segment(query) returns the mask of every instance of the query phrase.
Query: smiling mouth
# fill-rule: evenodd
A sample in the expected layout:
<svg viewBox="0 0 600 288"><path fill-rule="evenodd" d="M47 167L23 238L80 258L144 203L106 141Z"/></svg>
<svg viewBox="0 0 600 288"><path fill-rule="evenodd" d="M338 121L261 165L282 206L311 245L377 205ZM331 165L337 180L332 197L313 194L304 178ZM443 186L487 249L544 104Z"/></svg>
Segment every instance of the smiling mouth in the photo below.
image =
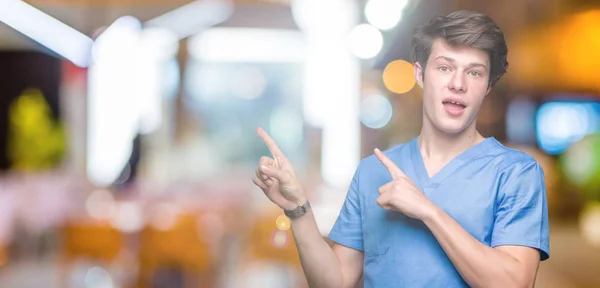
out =
<svg viewBox="0 0 600 288"><path fill-rule="evenodd" d="M466 108L466 105L463 104L455 101L443 101L443 104L449 106L451 108L458 109L462 109Z"/></svg>

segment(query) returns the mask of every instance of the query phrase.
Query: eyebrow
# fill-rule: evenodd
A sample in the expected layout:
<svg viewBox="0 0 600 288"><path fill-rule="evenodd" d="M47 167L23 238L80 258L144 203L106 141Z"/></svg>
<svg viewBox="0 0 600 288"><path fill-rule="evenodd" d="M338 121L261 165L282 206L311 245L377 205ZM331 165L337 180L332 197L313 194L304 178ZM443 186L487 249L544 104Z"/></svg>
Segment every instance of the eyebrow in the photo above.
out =
<svg viewBox="0 0 600 288"><path fill-rule="evenodd" d="M487 71L488 69L486 65L480 63L472 62L474 63L470 63L467 67L468 68L478 67L482 67ZM445 56L439 56L433 60L442 59L443 59L449 62L454 63L456 62L456 60L452 58Z"/></svg>

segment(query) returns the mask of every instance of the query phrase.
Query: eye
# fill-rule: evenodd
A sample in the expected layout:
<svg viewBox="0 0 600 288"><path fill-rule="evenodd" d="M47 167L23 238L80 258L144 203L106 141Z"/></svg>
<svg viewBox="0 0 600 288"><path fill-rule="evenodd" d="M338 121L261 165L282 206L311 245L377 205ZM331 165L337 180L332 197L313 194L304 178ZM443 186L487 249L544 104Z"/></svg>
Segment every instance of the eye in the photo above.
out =
<svg viewBox="0 0 600 288"><path fill-rule="evenodd" d="M470 76L477 77L481 76L481 73L480 73L476 71L470 71L469 74Z"/></svg>
<svg viewBox="0 0 600 288"><path fill-rule="evenodd" d="M447 66L442 66L438 67L438 70L442 72L449 72L450 70L451 69Z"/></svg>

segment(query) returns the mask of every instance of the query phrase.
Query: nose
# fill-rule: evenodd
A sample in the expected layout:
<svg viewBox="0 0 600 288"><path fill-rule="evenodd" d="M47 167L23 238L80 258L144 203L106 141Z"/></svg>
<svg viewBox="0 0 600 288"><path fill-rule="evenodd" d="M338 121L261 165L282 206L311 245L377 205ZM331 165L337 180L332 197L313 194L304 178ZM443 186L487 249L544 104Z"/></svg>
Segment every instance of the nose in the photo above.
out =
<svg viewBox="0 0 600 288"><path fill-rule="evenodd" d="M466 92L466 88L465 77L461 71L456 71L453 75L449 82L448 87L450 90L456 93L462 93Z"/></svg>

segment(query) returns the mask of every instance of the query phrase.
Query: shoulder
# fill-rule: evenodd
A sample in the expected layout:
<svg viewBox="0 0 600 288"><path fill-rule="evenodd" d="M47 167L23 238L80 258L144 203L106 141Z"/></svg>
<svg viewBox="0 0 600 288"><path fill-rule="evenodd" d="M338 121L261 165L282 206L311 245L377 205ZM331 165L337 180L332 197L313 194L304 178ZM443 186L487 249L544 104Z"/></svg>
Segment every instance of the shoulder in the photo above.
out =
<svg viewBox="0 0 600 288"><path fill-rule="evenodd" d="M544 190L544 173L540 164L530 155L522 151L499 144L496 149L498 154L495 159L498 166L498 178L501 190L515 190L515 192L522 190L518 187L531 186L535 186L539 188L533 190Z"/></svg>
<svg viewBox="0 0 600 288"><path fill-rule="evenodd" d="M498 164L499 171L501 174L513 171L520 171L533 168L537 169L541 169L540 164L530 155L522 151L504 146L504 145L498 142L495 151L495 157Z"/></svg>

